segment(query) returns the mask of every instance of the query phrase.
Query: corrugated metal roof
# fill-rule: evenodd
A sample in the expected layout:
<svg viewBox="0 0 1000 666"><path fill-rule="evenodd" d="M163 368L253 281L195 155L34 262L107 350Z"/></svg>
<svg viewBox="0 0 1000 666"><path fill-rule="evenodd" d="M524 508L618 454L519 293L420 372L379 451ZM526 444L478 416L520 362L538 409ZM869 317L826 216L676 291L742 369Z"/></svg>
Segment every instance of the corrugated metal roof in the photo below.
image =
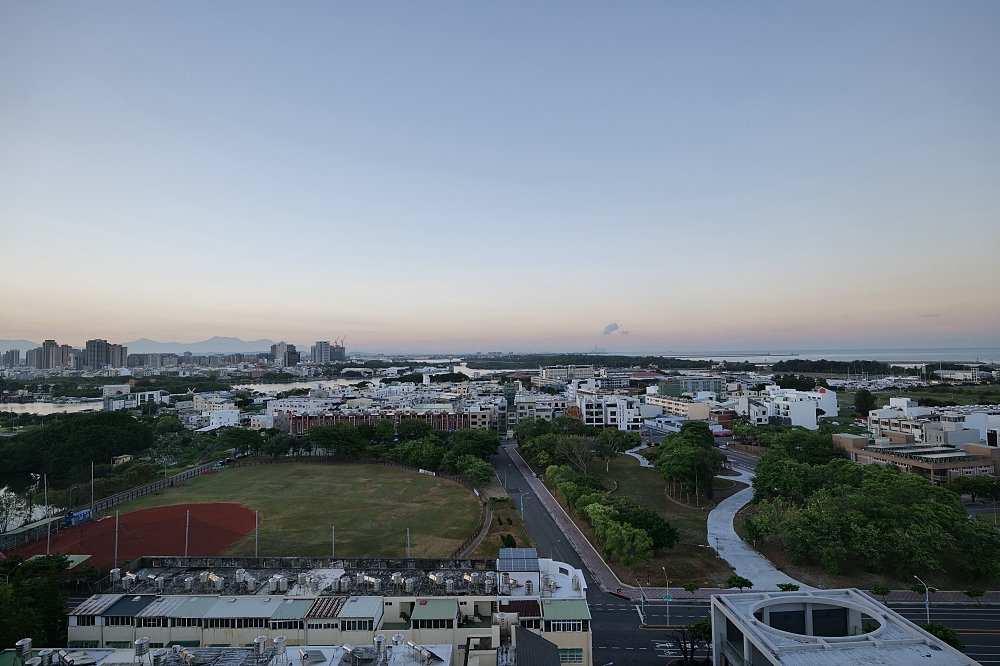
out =
<svg viewBox="0 0 1000 666"><path fill-rule="evenodd" d="M343 606L337 617L342 618L366 618L371 619L376 617L380 614L383 603L383 598L379 596L377 597L351 597Z"/></svg>
<svg viewBox="0 0 1000 666"><path fill-rule="evenodd" d="M142 610L155 601L156 596L152 595L123 595L120 599L101 614L106 617L116 616L125 617L135 617Z"/></svg>
<svg viewBox="0 0 1000 666"><path fill-rule="evenodd" d="M218 600L202 617L207 618L269 618L278 610L283 600L281 597L224 597Z"/></svg>
<svg viewBox="0 0 1000 666"><path fill-rule="evenodd" d="M310 608L306 613L306 617L313 618L333 618L337 616L347 599L346 597L334 596L336 597L322 597L315 600Z"/></svg>
<svg viewBox="0 0 1000 666"><path fill-rule="evenodd" d="M189 597L183 596L178 598L184 600L182 604L177 607L170 613L169 617L200 618L213 607L219 601L218 597L211 596L205 597Z"/></svg>
<svg viewBox="0 0 1000 666"><path fill-rule="evenodd" d="M121 594L98 594L92 596L86 600L69 613L69 615L101 615L103 611L110 607L124 596Z"/></svg>
<svg viewBox="0 0 1000 666"><path fill-rule="evenodd" d="M171 617L170 613L178 606L184 603L185 599L182 597L158 597L155 601L138 613L135 617Z"/></svg>
<svg viewBox="0 0 1000 666"><path fill-rule="evenodd" d="M456 619L458 611L458 601L455 599L446 599L434 598L432 599L418 599L415 603L411 617L411 620L444 619Z"/></svg>
<svg viewBox="0 0 1000 666"><path fill-rule="evenodd" d="M275 620L286 619L299 619L303 618L312 605L314 600L312 599L287 599L280 604L278 610L270 617Z"/></svg>
<svg viewBox="0 0 1000 666"><path fill-rule="evenodd" d="M542 605L543 617L547 620L587 620L591 619L588 603L584 600L545 600Z"/></svg>

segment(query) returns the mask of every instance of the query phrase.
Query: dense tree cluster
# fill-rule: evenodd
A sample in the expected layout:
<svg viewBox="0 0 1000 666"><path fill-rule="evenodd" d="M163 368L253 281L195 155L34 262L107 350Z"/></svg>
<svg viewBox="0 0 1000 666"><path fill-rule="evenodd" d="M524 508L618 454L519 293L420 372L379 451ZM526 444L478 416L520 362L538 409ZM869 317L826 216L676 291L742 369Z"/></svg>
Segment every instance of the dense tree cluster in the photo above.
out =
<svg viewBox="0 0 1000 666"><path fill-rule="evenodd" d="M654 449L645 453L645 457L654 465L666 482L679 484L685 491L698 493L703 492L710 498L713 494L713 480L726 458L724 454L716 448L713 434L707 423L696 421L686 421L679 432L670 434Z"/></svg>
<svg viewBox="0 0 1000 666"><path fill-rule="evenodd" d="M772 378L775 384L784 389L791 389L805 391L810 391L817 387L822 387L829 388L825 379L792 374L781 375L777 374Z"/></svg>
<svg viewBox="0 0 1000 666"><path fill-rule="evenodd" d="M845 459L841 450L833 446L828 436L795 428L781 436L759 462L753 484L757 513L746 520L743 526L749 539L774 540L798 563L818 562L829 572L841 573L846 562L856 562L871 572L891 571L902 577L942 570L946 563L956 563L967 580L1000 580L1000 532L983 522L970 519L957 493L946 487L934 485L918 475L876 465L858 466Z"/></svg>
<svg viewBox="0 0 1000 666"><path fill-rule="evenodd" d="M543 469L553 464L569 464L583 474L587 474L587 466L595 457L609 464L612 459L621 453L640 444L642 440L637 433L621 431L614 428L601 429L583 424L580 420L567 417L559 417L550 422L543 419L527 419L519 422L513 432L519 443L519 453L530 464Z"/></svg>
<svg viewBox="0 0 1000 666"><path fill-rule="evenodd" d="M23 562L20 555L14 555L11 559L0 562L0 573L7 582L0 582L0 649L12 648L15 642L26 637L31 637L36 646L64 646L67 640L66 600L59 590L58 577L65 569L69 561L66 556L56 553Z"/></svg>
<svg viewBox="0 0 1000 666"><path fill-rule="evenodd" d="M600 477L581 475L570 467L553 465L548 467L545 473L548 480L553 483L564 496L571 509L589 521L594 528L597 539L606 559L618 554L623 564L630 566L636 562L648 561L653 557L653 548L672 548L678 540L677 530L658 514L641 506L632 498L625 496L609 496L603 487Z"/></svg>
<svg viewBox="0 0 1000 666"><path fill-rule="evenodd" d="M72 414L52 421L44 427L29 430L11 438L4 438L0 451L0 460L4 460L5 474L20 475L47 473L50 481L64 479L85 471L89 474L92 461L110 463L113 456L138 453L150 448L154 442L153 429L147 424L137 420L127 413L117 412L100 412L85 414Z"/></svg>
<svg viewBox="0 0 1000 666"><path fill-rule="evenodd" d="M908 369L891 366L885 362L867 360L841 361L798 359L790 359L774 363L771 367L774 372L779 373L791 372L796 373L823 373L830 374L863 373L888 375L894 372L909 373Z"/></svg>

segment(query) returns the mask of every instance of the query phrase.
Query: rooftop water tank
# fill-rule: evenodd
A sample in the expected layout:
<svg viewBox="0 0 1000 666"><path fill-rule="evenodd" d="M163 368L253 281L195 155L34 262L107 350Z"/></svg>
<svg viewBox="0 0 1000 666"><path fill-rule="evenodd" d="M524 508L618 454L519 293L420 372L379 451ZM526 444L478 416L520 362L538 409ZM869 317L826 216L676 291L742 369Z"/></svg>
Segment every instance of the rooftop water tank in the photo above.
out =
<svg viewBox="0 0 1000 666"><path fill-rule="evenodd" d="M386 638L384 634L377 634L373 639L373 644L376 654L384 654L386 650Z"/></svg>
<svg viewBox="0 0 1000 666"><path fill-rule="evenodd" d="M165 648L160 648L153 651L151 656L152 660L152 666L163 666L166 660L168 652Z"/></svg>
<svg viewBox="0 0 1000 666"><path fill-rule="evenodd" d="M148 653L149 645L149 637L140 637L134 641L134 652L136 657L140 658L144 656Z"/></svg>
<svg viewBox="0 0 1000 666"><path fill-rule="evenodd" d="M273 641L276 655L281 655L285 653L286 649L286 642L287 640L285 636L281 635L275 637Z"/></svg>
<svg viewBox="0 0 1000 666"><path fill-rule="evenodd" d="M258 656L263 656L266 650L267 640L266 636L259 636L253 640L253 646L254 654Z"/></svg>
<svg viewBox="0 0 1000 666"><path fill-rule="evenodd" d="M454 580L449 578L445 582L445 588L446 594L450 595L454 593L455 586L454 584Z"/></svg>
<svg viewBox="0 0 1000 666"><path fill-rule="evenodd" d="M47 648L39 651L37 655L41 661L41 666L51 666L54 649Z"/></svg>

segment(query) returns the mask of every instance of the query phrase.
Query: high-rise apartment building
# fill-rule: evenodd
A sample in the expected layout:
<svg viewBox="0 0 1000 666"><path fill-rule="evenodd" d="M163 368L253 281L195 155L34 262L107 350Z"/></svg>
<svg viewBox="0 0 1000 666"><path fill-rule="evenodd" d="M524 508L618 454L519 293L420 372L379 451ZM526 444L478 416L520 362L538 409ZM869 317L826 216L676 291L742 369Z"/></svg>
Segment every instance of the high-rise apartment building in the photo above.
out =
<svg viewBox="0 0 1000 666"><path fill-rule="evenodd" d="M46 369L62 368L61 352L60 347L55 340L44 340L42 348L41 368Z"/></svg>
<svg viewBox="0 0 1000 666"><path fill-rule="evenodd" d="M86 341L85 350L85 366L90 369L103 369L108 363L108 344L106 340L100 339L94 339Z"/></svg>
<svg viewBox="0 0 1000 666"><path fill-rule="evenodd" d="M317 341L311 348L311 352L310 359L312 363L322 364L329 363L331 359L330 355L331 351L330 341Z"/></svg>
<svg viewBox="0 0 1000 666"><path fill-rule="evenodd" d="M21 365L21 354L19 349L12 349L3 353L0 359L3 366L12 368Z"/></svg>
<svg viewBox="0 0 1000 666"><path fill-rule="evenodd" d="M109 344L106 340L95 339L86 341L85 354L85 366L90 369L98 370L108 366L115 368L127 367L128 353L127 347L115 344Z"/></svg>

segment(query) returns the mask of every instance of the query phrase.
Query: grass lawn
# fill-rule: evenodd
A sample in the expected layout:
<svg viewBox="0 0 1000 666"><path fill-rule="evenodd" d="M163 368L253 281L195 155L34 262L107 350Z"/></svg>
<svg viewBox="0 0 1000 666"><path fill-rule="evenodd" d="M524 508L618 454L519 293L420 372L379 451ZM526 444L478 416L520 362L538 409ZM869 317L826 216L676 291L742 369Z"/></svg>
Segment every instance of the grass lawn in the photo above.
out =
<svg viewBox="0 0 1000 666"><path fill-rule="evenodd" d="M331 549L331 526L336 526L336 555L344 557L406 557L406 529L411 529L411 555L417 557L447 557L478 528L481 506L468 489L452 481L401 469L377 465L308 463L304 464L279 464L235 468L193 478L189 486L171 488L121 505L122 512L174 504L224 502L238 503L260 512L260 555L330 556ZM233 545L228 555L254 555L254 537L252 533Z"/></svg>
<svg viewBox="0 0 1000 666"><path fill-rule="evenodd" d="M611 478L619 484L616 494L623 494L633 498L644 507L658 513L678 530L680 541L673 549L660 549L654 552L654 557L648 566L639 564L632 568L625 567L615 556L609 564L622 582L633 583L637 577L644 586L648 572L650 585L664 585L663 568L668 572L672 586L692 582L704 587L715 587L733 573L732 569L707 545L707 511L684 506L668 498L665 492L666 484L655 470L641 467L632 456L620 455L611 462L609 471L605 472L605 462L594 461L591 465L589 472ZM729 480L716 479L717 484L727 487L716 491L714 498L716 502L746 486ZM567 509L569 514L592 543L595 543L594 531L585 520ZM565 498L558 491L548 487L566 509Z"/></svg>
<svg viewBox="0 0 1000 666"><path fill-rule="evenodd" d="M499 498L494 498L492 522L488 534L471 556L477 558L497 558L501 547L499 540L500 534L509 534L513 536L518 547L530 547L534 545L527 533L520 515L507 496Z"/></svg>

